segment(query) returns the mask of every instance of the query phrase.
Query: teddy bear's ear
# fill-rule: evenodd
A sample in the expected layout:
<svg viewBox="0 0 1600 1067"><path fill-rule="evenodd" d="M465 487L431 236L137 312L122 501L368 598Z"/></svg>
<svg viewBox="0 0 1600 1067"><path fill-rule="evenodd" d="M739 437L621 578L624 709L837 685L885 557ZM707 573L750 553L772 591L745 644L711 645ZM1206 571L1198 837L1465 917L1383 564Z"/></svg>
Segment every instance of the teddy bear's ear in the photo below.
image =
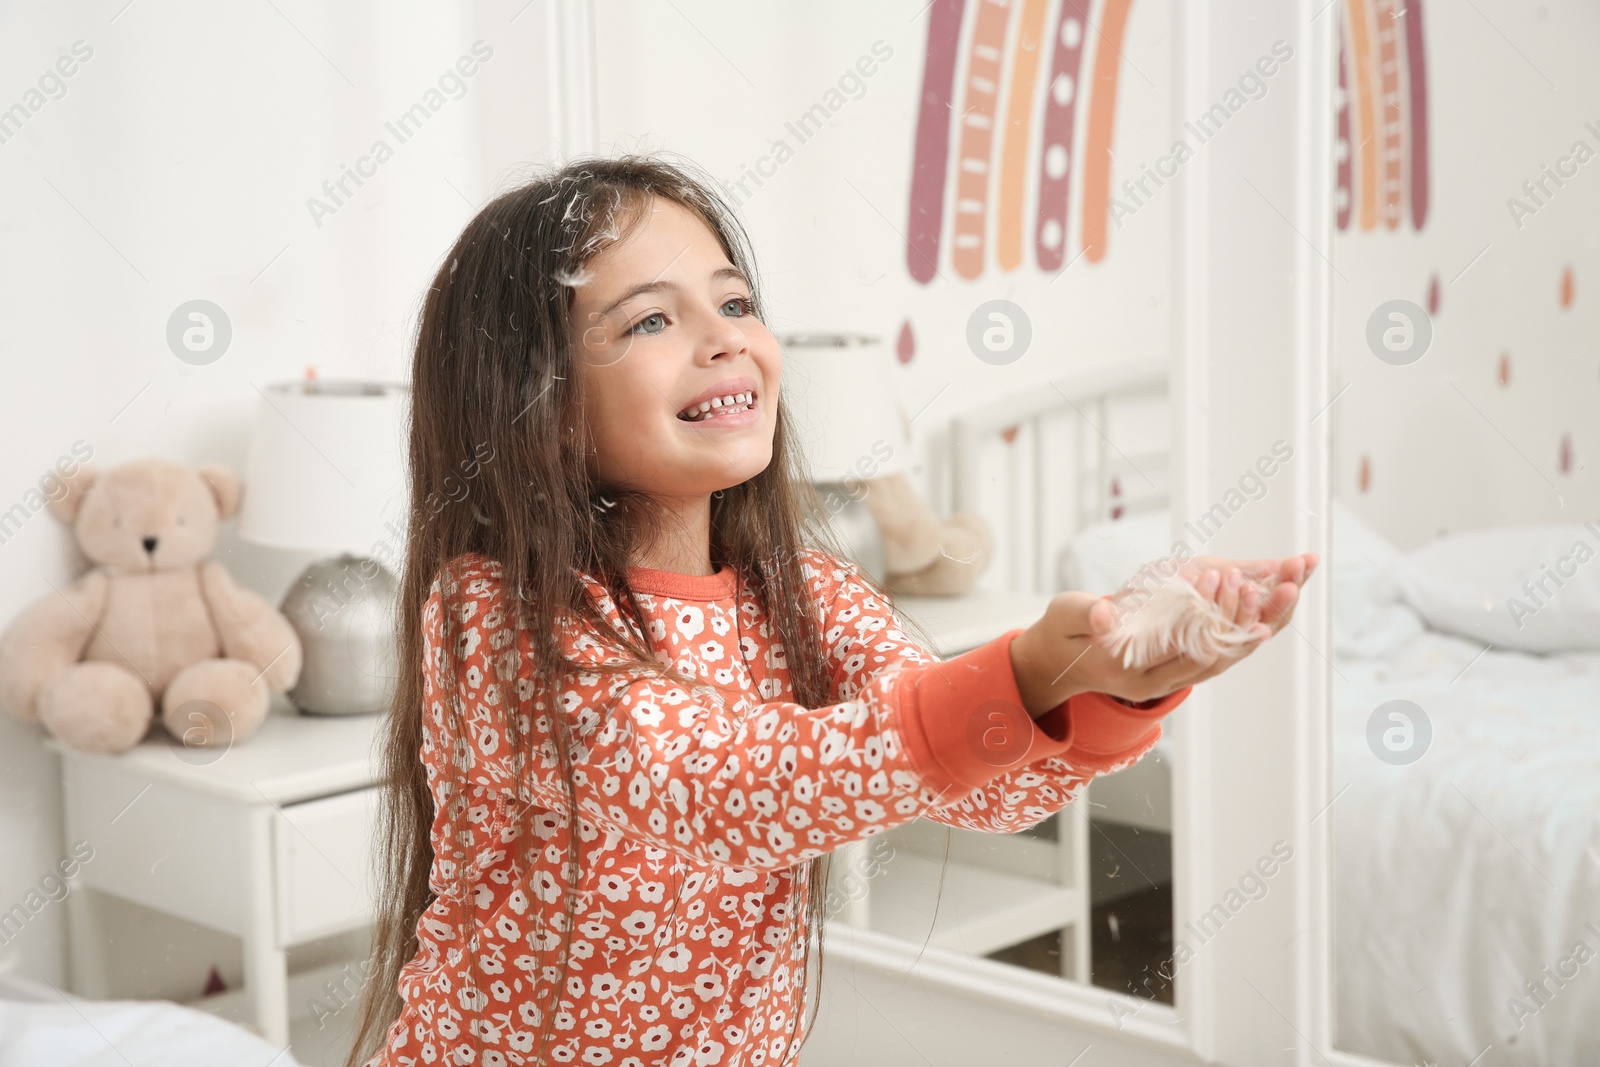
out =
<svg viewBox="0 0 1600 1067"><path fill-rule="evenodd" d="M232 517L238 513L242 499L243 487L241 477L230 469L219 465L207 464L197 468L197 473L211 491L218 505L219 518L224 519Z"/></svg>
<svg viewBox="0 0 1600 1067"><path fill-rule="evenodd" d="M48 507L55 516L69 526L75 522L86 492L98 479L100 472L98 468L87 466L80 466L73 474L62 478L65 488L63 495L49 500Z"/></svg>

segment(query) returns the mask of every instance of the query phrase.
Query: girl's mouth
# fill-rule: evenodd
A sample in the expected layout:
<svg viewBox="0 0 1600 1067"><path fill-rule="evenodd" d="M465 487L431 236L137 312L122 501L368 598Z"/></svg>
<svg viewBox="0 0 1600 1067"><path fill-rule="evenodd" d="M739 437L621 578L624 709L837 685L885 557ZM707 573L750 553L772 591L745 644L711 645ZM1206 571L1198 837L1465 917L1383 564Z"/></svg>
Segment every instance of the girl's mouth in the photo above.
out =
<svg viewBox="0 0 1600 1067"><path fill-rule="evenodd" d="M756 394L752 391L743 391L705 401L678 413L677 418L683 421L694 423L707 423L728 420L730 425L742 425L752 420L738 417L755 412Z"/></svg>

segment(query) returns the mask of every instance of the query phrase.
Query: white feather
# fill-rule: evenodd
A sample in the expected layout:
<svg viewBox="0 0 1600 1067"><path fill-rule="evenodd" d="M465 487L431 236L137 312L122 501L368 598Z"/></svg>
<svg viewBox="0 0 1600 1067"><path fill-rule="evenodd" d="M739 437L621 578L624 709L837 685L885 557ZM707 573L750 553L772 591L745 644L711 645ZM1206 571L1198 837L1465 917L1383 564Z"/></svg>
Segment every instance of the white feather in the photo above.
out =
<svg viewBox="0 0 1600 1067"><path fill-rule="evenodd" d="M1113 631L1100 639L1104 647L1128 668L1141 669L1177 655L1208 661L1226 655L1249 643L1255 623L1241 627L1225 616L1215 602L1205 597L1181 576L1164 579L1154 589L1125 586L1110 597L1118 621ZM1261 591L1259 602L1264 604L1274 582L1246 577Z"/></svg>

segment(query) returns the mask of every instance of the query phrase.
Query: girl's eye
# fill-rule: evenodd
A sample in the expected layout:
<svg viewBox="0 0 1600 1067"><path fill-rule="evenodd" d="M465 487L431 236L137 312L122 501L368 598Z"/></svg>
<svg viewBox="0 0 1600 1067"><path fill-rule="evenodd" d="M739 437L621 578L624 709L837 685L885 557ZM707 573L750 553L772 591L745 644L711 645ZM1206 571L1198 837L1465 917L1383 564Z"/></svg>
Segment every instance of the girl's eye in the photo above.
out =
<svg viewBox="0 0 1600 1067"><path fill-rule="evenodd" d="M631 328L629 332L633 334L653 334L658 333L665 328L666 323L665 316L659 312L647 316Z"/></svg>
<svg viewBox="0 0 1600 1067"><path fill-rule="evenodd" d="M724 313L731 306L738 308L738 312L734 313L738 316L753 314L751 303L747 298L738 297L728 299L723 306Z"/></svg>

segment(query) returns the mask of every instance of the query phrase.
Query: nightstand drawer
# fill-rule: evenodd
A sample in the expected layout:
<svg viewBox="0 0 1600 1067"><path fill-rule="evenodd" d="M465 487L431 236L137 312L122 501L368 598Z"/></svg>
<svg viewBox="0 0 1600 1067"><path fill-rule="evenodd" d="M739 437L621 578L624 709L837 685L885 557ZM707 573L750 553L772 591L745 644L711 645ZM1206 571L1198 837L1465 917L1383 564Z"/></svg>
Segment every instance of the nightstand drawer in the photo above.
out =
<svg viewBox="0 0 1600 1067"><path fill-rule="evenodd" d="M373 895L372 854L379 791L375 787L283 807L274 827L278 877L277 909L280 945L288 945L358 927L370 921Z"/></svg>

